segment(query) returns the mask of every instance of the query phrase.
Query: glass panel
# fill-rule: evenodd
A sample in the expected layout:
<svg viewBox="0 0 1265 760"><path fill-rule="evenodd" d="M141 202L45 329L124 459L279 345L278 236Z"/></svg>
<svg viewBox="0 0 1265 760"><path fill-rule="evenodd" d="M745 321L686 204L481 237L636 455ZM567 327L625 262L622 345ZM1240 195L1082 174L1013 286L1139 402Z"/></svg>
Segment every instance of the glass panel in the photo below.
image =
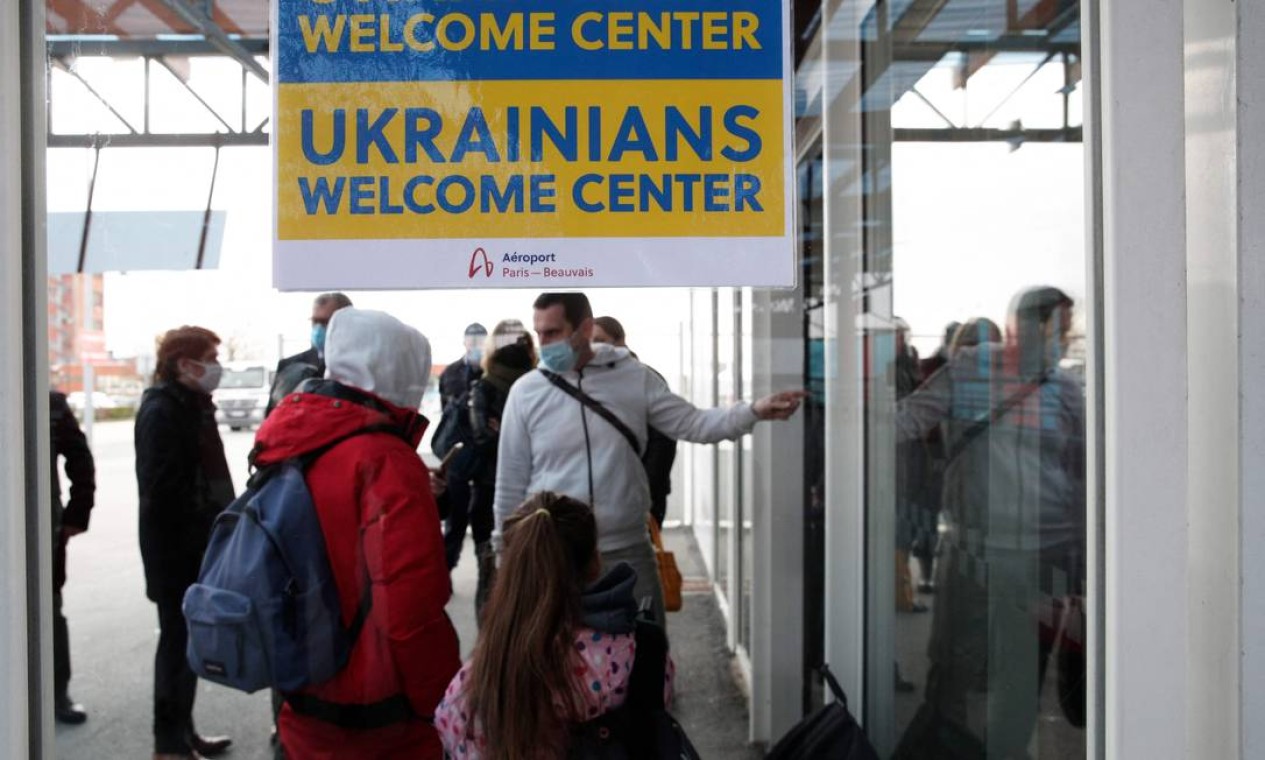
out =
<svg viewBox="0 0 1265 760"><path fill-rule="evenodd" d="M691 461L690 478L692 497L688 508L692 511L695 537L710 574L715 575L716 483L715 476L716 470L715 447L691 444L681 448ZM690 385L691 399L698 406L706 407L715 404L714 328L713 291L706 289L696 289L691 292L692 340L692 352L689 362L692 373Z"/></svg>
<svg viewBox="0 0 1265 760"><path fill-rule="evenodd" d="M738 492L736 487L737 467L736 463L737 447L734 441L722 441L716 445L718 468L717 505L718 509L716 582L722 594L729 596L731 538ZM735 337L734 320L735 297L733 288L721 288L716 291L716 324L717 346L716 376L718 396L717 406L730 406L739 400L736 395Z"/></svg>
<svg viewBox="0 0 1265 760"><path fill-rule="evenodd" d="M1066 34L1079 9L1075 1L1024 6L1002 0L936 3L882 0L861 4L858 128L862 137L858 302L865 480L867 731L884 757L1068 758L1085 756L1083 618L1086 492L1083 369L1085 265L1078 39ZM806 319L811 360L814 320Z"/></svg>
<svg viewBox="0 0 1265 760"><path fill-rule="evenodd" d="M754 576L753 518L754 500L754 468L752 436L744 436L735 443L740 447L739 462L739 517L741 524L739 535L740 589L738 642L750 653L752 616L752 583ZM753 334L752 289L746 288L739 293L736 306L738 323L739 371L740 386L738 390L738 398L750 398L753 385L752 359L754 350Z"/></svg>
<svg viewBox="0 0 1265 760"><path fill-rule="evenodd" d="M805 353L803 358L806 388L810 395L804 403L804 601L804 712L813 711L823 703L822 683L815 670L824 662L825 514L825 489L826 467L825 432L826 407L825 384L825 333L823 303L824 269L822 157L820 148L798 167L801 275L805 290L803 324Z"/></svg>

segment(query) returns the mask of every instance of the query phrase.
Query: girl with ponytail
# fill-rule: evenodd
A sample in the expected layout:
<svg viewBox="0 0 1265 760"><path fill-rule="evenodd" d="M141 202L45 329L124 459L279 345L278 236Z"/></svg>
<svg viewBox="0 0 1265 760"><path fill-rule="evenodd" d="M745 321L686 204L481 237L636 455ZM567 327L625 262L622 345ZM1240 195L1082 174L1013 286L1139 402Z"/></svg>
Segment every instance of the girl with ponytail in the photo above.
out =
<svg viewBox="0 0 1265 760"><path fill-rule="evenodd" d="M530 497L504 524L501 562L485 613L473 656L452 680L434 718L448 756L461 759L538 760L565 757L572 727L619 707L625 698L636 649L634 641L637 608L633 593L636 575L628 565L622 563L600 578L596 523L591 508L577 500L547 492ZM666 667L665 700L670 701L673 669L670 659Z"/></svg>

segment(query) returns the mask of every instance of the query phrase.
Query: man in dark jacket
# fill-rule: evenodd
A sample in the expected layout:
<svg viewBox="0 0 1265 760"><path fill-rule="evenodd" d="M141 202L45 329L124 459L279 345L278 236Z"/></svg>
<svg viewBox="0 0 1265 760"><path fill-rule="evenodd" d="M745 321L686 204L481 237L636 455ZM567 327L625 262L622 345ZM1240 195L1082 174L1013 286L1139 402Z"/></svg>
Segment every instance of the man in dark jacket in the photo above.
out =
<svg viewBox="0 0 1265 760"><path fill-rule="evenodd" d="M487 336L487 329L481 323L472 323L465 328L463 339L465 353L461 359L448 365L441 374L440 381L441 409L446 410L451 402L467 391L472 383L483 374L481 367L483 344Z"/></svg>
<svg viewBox="0 0 1265 760"><path fill-rule="evenodd" d="M86 531L94 504L95 470L94 460L86 438L68 405L66 396L60 392L50 391L52 531L54 541L53 568L54 583L53 600L54 683L55 717L60 723L81 724L87 719L86 710L69 697L68 687L71 676L68 625L63 613L62 589L66 580L66 547L70 538ZM64 459L65 473L70 482L69 500L64 507L61 501L61 483L57 466L59 457Z"/></svg>
<svg viewBox="0 0 1265 760"><path fill-rule="evenodd" d="M442 414L440 426L444 423L444 416L468 417L469 401L467 394L473 383L482 376L483 345L487 337L487 329L481 323L472 323L466 327L463 337L465 353L461 359L448 365L441 374L439 381ZM467 474L474 464L474 450L464 450L450 463L446 494L447 516L445 523L445 550L449 569L454 569L459 560L469 524L471 491Z"/></svg>
<svg viewBox="0 0 1265 760"><path fill-rule="evenodd" d="M183 327L166 332L159 345L154 385L144 393L135 424L136 467L139 496L139 536L148 596L158 607L160 633L155 662L154 714L155 760L175 760L218 755L232 743L228 738L202 738L195 732L192 718L197 678L186 662L187 627L182 611L183 593L196 581L214 519L235 497L234 487L214 417L215 407L211 398L222 371L218 362L218 336L201 327Z"/></svg>
<svg viewBox="0 0 1265 760"><path fill-rule="evenodd" d="M323 377L325 372L324 351L325 337L329 322L335 312L340 309L352 306L351 300L340 291L318 295L313 303L311 318L311 347L303 352L281 359L276 368L266 414L270 414L282 397L296 389L306 379Z"/></svg>

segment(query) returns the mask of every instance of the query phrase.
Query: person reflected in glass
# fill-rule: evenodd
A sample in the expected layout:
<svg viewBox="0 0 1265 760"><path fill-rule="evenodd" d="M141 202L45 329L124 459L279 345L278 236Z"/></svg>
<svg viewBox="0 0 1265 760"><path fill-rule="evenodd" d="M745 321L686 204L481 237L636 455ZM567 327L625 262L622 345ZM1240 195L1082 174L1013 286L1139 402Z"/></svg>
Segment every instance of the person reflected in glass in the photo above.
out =
<svg viewBox="0 0 1265 760"><path fill-rule="evenodd" d="M925 476L921 491L921 531L912 544L911 553L918 563L919 573L918 592L922 594L934 594L934 572L935 560L938 553L938 527L943 485L944 447L939 427L931 431L923 441L926 460ZM951 321L945 327L942 343L932 355L919 361L919 376L923 379L933 376L939 369L947 364L955 346L955 340L963 325L956 321ZM1000 342L1000 332L996 330L996 337L992 338L992 342ZM995 331L997 327L990 321L984 319Z"/></svg>
<svg viewBox="0 0 1265 760"><path fill-rule="evenodd" d="M942 502L947 528L943 536L924 705L905 731L894 758L956 757L1026 758L1040 704L1040 694L1066 600L1083 592L1085 537L1085 422L1083 385L1078 375L1063 366L1072 324L1073 300L1055 287L1033 287L1012 298L1005 338L998 343L984 320L965 326L949 362L897 406L896 427L900 441L919 440L939 426L946 450Z"/></svg>
<svg viewBox="0 0 1265 760"><path fill-rule="evenodd" d="M928 607L917 600L909 561L912 550L924 540L927 527L922 504L927 471L927 460L923 440L902 442L899 448L896 461L896 578L896 608L899 612L924 613L928 611ZM905 320L896 317L894 335L895 353L891 368L897 402L915 392L921 383L920 362L916 351L909 342L910 327ZM898 689L904 685L903 679L898 678Z"/></svg>

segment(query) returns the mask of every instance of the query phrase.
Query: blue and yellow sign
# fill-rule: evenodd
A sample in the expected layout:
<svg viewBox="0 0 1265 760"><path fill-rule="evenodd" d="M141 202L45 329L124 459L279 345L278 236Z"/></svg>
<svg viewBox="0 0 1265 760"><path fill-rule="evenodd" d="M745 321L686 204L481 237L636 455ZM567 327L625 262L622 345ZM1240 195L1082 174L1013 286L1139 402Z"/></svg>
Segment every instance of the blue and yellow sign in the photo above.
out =
<svg viewBox="0 0 1265 760"><path fill-rule="evenodd" d="M791 226L789 71L785 7L782 0L569 0L528 4L513 0L277 0L275 24L276 283L280 288L646 285L791 285L795 281Z"/></svg>

